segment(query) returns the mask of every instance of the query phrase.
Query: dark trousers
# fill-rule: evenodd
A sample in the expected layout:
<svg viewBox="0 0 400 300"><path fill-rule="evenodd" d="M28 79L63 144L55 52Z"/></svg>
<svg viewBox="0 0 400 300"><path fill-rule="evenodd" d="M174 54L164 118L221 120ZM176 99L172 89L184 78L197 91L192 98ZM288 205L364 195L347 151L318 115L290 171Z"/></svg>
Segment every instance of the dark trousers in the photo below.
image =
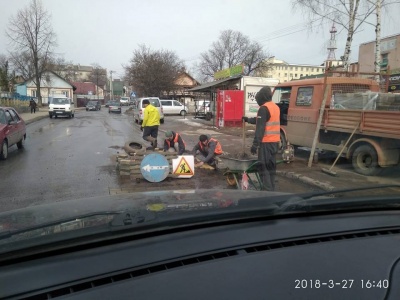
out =
<svg viewBox="0 0 400 300"><path fill-rule="evenodd" d="M271 191L275 190L276 163L276 158L275 156L278 151L279 146L279 142L274 143L261 143L258 153L258 159L261 163L259 168L259 172L261 176L263 187L263 189Z"/></svg>
<svg viewBox="0 0 400 300"><path fill-rule="evenodd" d="M36 107L31 107L31 113L35 113L36 109Z"/></svg>
<svg viewBox="0 0 400 300"><path fill-rule="evenodd" d="M153 126L145 126L143 129L143 139L151 142L153 147L155 147L157 146L157 142L158 130L159 126L157 125Z"/></svg>

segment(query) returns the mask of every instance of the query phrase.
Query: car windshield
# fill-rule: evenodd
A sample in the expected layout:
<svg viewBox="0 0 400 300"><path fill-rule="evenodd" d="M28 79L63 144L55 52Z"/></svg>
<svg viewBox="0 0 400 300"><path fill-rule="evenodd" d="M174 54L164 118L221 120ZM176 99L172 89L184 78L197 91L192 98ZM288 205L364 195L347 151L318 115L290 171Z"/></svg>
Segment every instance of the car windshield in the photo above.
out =
<svg viewBox="0 0 400 300"><path fill-rule="evenodd" d="M68 99L58 98L54 98L51 100L51 104L61 104L61 105L65 104L69 104L69 100Z"/></svg>
<svg viewBox="0 0 400 300"><path fill-rule="evenodd" d="M271 224L278 220L288 220L291 233L308 215L317 214L323 219L334 211L349 215L362 209L378 215L386 209L396 211L400 204L400 1L305 1L301 0L193 1L20 0L2 2L0 13L0 275L2 253L26 247L54 246L54 262L62 251L63 241L87 242L121 230L127 235L120 239L134 241L162 229L175 233L175 227L195 229L220 218L227 227L247 216L257 222L266 217ZM258 233L279 240L271 230ZM289 239L270 251L291 244ZM238 235L246 237L245 231L237 231ZM128 236L133 232L138 233L138 238ZM155 245L154 252L164 252ZM315 257L325 253L314 251ZM47 256L41 253L31 258ZM245 208L243 199L251 206Z"/></svg>

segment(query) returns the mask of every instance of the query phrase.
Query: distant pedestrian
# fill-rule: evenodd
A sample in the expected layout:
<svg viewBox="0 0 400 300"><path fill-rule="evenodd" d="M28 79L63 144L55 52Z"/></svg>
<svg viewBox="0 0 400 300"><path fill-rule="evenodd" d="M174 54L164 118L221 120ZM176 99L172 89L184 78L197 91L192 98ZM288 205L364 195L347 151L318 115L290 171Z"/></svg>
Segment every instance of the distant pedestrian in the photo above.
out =
<svg viewBox="0 0 400 300"><path fill-rule="evenodd" d="M141 127L141 128L143 132L143 139L147 141L151 142L151 148L156 150L157 146L157 142L158 130L160 123L160 115L157 108L150 104L150 100L144 99L142 103L144 108L144 113L143 121Z"/></svg>
<svg viewBox="0 0 400 300"><path fill-rule="evenodd" d="M29 105L31 112L31 114L36 112L36 106L37 106L36 102L32 99L31 98Z"/></svg>
<svg viewBox="0 0 400 300"><path fill-rule="evenodd" d="M185 151L185 143L179 133L177 133L173 131L166 131L165 134L166 140L165 138L164 145L164 152L169 151L176 152L174 151L178 152L178 155L182 155Z"/></svg>
<svg viewBox="0 0 400 300"><path fill-rule="evenodd" d="M208 135L199 135L199 140L198 144L195 145L192 151L192 155L196 156L197 152L198 151L199 151L201 155L198 159L201 161L195 165L198 166L196 167L203 165L204 163L208 163L208 164L216 169L217 165L216 156L219 155L223 154L222 148L221 145L218 140L212 138Z"/></svg>

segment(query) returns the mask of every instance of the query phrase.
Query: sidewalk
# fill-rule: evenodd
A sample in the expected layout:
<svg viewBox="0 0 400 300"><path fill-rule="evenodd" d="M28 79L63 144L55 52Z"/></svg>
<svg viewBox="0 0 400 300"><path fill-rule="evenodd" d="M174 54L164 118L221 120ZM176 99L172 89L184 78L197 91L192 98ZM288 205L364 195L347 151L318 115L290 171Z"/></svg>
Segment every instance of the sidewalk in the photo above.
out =
<svg viewBox="0 0 400 300"><path fill-rule="evenodd" d="M43 108L38 111L35 112L37 113L23 113L19 114L25 122L27 125L31 123L39 120L44 118L48 118L49 116L47 108Z"/></svg>

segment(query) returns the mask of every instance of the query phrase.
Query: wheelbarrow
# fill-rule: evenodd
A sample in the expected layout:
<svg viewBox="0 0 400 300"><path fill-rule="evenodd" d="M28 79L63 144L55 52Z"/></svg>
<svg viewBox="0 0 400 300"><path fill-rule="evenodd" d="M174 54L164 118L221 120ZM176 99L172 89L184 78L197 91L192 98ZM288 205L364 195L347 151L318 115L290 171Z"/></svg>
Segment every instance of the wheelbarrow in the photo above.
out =
<svg viewBox="0 0 400 300"><path fill-rule="evenodd" d="M248 174L254 174L257 180L257 184L248 176L249 182L256 190L262 190L262 182L261 178L259 174L259 166L260 162L256 159L244 160L230 158L221 156L223 157L219 157L219 158L227 169L223 174L226 178L228 185L235 186L239 189L241 188L239 183L239 179L241 175L245 172Z"/></svg>

